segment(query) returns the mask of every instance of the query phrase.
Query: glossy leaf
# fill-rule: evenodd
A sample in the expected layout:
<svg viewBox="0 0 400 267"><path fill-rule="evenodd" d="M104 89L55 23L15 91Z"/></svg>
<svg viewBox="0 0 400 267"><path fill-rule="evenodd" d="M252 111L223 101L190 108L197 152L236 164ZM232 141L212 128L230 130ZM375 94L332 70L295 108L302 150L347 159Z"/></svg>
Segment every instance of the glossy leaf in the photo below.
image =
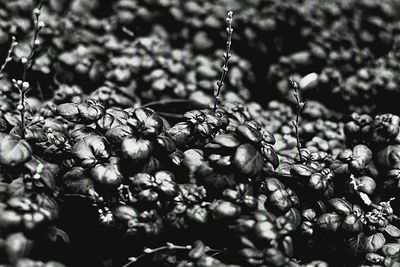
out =
<svg viewBox="0 0 400 267"><path fill-rule="evenodd" d="M111 157L107 163L101 164L97 164L91 171L91 175L94 180L95 181L100 184L108 186L112 186L116 187L118 186L122 183L123 177L121 173L120 172L118 162L118 158L114 157Z"/></svg>
<svg viewBox="0 0 400 267"><path fill-rule="evenodd" d="M153 150L153 145L150 140L144 139L139 139L135 137L130 137L125 139L122 143L121 148L124 157L130 159L134 161L141 161L149 158L150 157Z"/></svg>
<svg viewBox="0 0 400 267"><path fill-rule="evenodd" d="M110 155L107 149L107 143L105 138L98 135L89 135L82 138L77 141L72 148L71 151L72 154L83 167L92 167L97 164L98 160L103 160L109 158Z"/></svg>
<svg viewBox="0 0 400 267"><path fill-rule="evenodd" d="M242 175L246 177L253 177L259 174L262 170L264 162L262 155L255 149L253 145L249 144L243 144L237 148L234 158L233 163L236 169Z"/></svg>
<svg viewBox="0 0 400 267"><path fill-rule="evenodd" d="M170 135L172 139L178 147L182 147L188 144L193 138L193 133L194 129L193 128L189 123L185 122L180 122L182 123L178 123L168 130L168 134Z"/></svg>

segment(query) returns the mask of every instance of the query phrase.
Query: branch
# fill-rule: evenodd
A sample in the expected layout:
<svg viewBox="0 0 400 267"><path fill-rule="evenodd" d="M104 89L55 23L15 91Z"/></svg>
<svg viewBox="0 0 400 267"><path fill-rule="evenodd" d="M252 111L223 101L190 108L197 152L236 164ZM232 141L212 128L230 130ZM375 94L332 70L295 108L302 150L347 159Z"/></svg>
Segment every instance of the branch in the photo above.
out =
<svg viewBox="0 0 400 267"><path fill-rule="evenodd" d="M228 16L226 19L228 25L226 29L227 35L226 50L223 54L223 56L224 62L220 79L217 83L217 87L214 93L214 104L213 109L216 113L218 101L220 97L220 95L221 89L224 83L225 78L228 72L228 62L232 55L231 53L231 49L232 35L233 31L232 24L233 13L234 12L230 11L228 12Z"/></svg>
<svg viewBox="0 0 400 267"><path fill-rule="evenodd" d="M6 66L12 59L12 56L14 49L18 43L16 40L15 36L12 36L12 41L9 49L8 52L7 56L4 63L3 64L0 69L0 78L4 77L3 76L3 73Z"/></svg>
<svg viewBox="0 0 400 267"><path fill-rule="evenodd" d="M122 266L123 267L127 267L135 263L142 258L148 255L158 252L166 250L191 250L192 248L193 247L189 245L185 246L174 245L173 243L167 242L165 246L160 247L153 249L149 248L145 248L143 251L143 254L142 254L137 257L131 257L129 258L129 262Z"/></svg>

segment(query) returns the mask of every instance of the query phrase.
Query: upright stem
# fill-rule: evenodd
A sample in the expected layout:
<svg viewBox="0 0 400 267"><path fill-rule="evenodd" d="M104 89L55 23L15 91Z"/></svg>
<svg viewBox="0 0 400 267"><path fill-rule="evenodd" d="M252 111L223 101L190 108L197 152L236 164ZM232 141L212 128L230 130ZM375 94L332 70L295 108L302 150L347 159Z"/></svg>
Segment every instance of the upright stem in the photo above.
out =
<svg viewBox="0 0 400 267"><path fill-rule="evenodd" d="M24 93L21 89L20 94L20 104L22 107L21 111L20 109L21 123L21 138L24 139L25 137L25 91Z"/></svg>
<svg viewBox="0 0 400 267"><path fill-rule="evenodd" d="M228 72L228 62L231 56L231 49L232 35L233 31L232 24L233 13L234 12L230 11L228 13L228 17L226 18L227 24L228 25L226 29L227 35L226 50L223 54L223 56L224 62L220 79L217 83L217 87L215 92L214 95L214 104L213 109L216 113L218 101L220 96L221 89L224 83L225 78Z"/></svg>
<svg viewBox="0 0 400 267"><path fill-rule="evenodd" d="M34 13L35 18L34 25L34 35L32 41L30 53L23 64L23 71L22 80L25 81L26 79L27 72L31 65L38 45L37 45L39 33L43 26L39 25L39 20L41 9L43 5L43 0L42 0L37 8L35 8Z"/></svg>
<svg viewBox="0 0 400 267"><path fill-rule="evenodd" d="M25 98L27 92L29 91L30 87L28 82L26 82L27 74L28 71L31 66L36 51L40 43L38 39L39 34L40 30L44 27L44 23L39 21L40 13L44 2L41 0L38 7L34 9L33 14L35 16L34 23L34 35L32 40L31 49L29 54L27 58L23 58L21 59L23 66L22 80L21 78L20 83L16 85L19 90L20 94L20 102L18 110L20 111L21 119L21 138L25 138Z"/></svg>
<svg viewBox="0 0 400 267"><path fill-rule="evenodd" d="M295 129L296 138L297 144L297 148L299 156L300 162L304 161L303 160L301 152L301 146L299 134L299 128L298 130L299 124L301 111L303 108L305 104L305 102L302 102L300 99L299 92L299 88L298 84L294 81L292 77L291 78L290 76L289 81L294 90L294 95L296 102L296 117L295 121L292 121L292 123Z"/></svg>

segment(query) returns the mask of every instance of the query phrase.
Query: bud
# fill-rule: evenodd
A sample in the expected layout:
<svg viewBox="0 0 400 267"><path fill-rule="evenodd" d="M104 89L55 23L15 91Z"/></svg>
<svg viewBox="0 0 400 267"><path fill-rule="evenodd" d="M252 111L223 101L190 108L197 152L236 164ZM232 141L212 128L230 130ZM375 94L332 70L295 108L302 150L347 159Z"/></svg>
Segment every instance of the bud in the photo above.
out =
<svg viewBox="0 0 400 267"><path fill-rule="evenodd" d="M26 57L22 57L21 59L21 63L24 64L26 64L28 60Z"/></svg>
<svg viewBox="0 0 400 267"><path fill-rule="evenodd" d="M137 261L137 258L135 257L129 257L128 260L133 263Z"/></svg>
<svg viewBox="0 0 400 267"><path fill-rule="evenodd" d="M40 9L39 8L35 8L33 11L33 13L35 16L39 16L40 14Z"/></svg>
<svg viewBox="0 0 400 267"><path fill-rule="evenodd" d="M22 83L22 89L25 90L29 88L30 86L29 82L25 81Z"/></svg>
<svg viewBox="0 0 400 267"><path fill-rule="evenodd" d="M142 251L147 254L154 252L153 251L153 250L149 248L146 248Z"/></svg>
<svg viewBox="0 0 400 267"><path fill-rule="evenodd" d="M45 23L43 21L39 21L38 24L38 28L41 29L45 27Z"/></svg>
<svg viewBox="0 0 400 267"><path fill-rule="evenodd" d="M41 173L43 171L44 165L40 163L39 163L36 169L37 173Z"/></svg>

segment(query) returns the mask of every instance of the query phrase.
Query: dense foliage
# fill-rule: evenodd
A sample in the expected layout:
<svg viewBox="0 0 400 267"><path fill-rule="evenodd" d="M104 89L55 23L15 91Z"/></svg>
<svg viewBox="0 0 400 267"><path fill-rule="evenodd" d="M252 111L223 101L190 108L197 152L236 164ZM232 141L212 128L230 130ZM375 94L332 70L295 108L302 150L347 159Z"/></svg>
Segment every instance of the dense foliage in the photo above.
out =
<svg viewBox="0 0 400 267"><path fill-rule="evenodd" d="M46 0L0 0L0 124L0 265L21 267L110 266L210 267L214 266L297 267L333 267L400 266L400 203L398 198L400 173L400 119L396 99L400 95L399 64L400 2L395 0L278 1L274 0L213 1L145 0Z"/></svg>

